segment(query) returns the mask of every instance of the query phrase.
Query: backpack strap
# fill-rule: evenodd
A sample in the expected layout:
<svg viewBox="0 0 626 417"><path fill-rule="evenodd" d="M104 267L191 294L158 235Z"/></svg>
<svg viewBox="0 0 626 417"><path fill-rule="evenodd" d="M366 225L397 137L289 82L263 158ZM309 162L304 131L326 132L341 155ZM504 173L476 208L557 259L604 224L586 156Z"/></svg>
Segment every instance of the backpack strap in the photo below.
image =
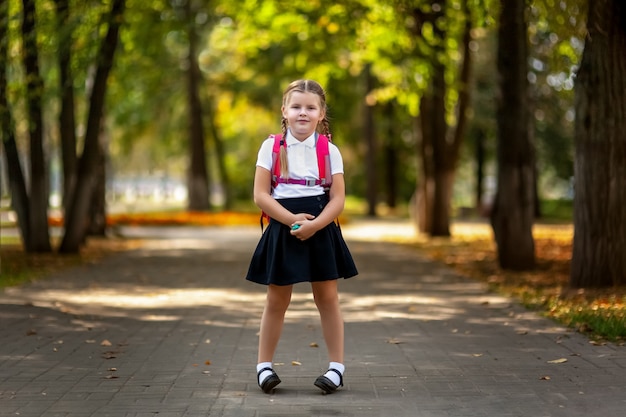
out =
<svg viewBox="0 0 626 417"><path fill-rule="evenodd" d="M326 135L320 134L317 139L316 145L316 149L318 166L320 181L320 185L324 187L325 190L329 189L332 183L332 179L330 163L330 159L329 144L330 140Z"/></svg>
<svg viewBox="0 0 626 417"><path fill-rule="evenodd" d="M275 188L278 183L281 176L280 173L280 157L279 159L280 146L287 147L286 140L283 140L282 134L278 134L274 135L271 135L274 139L272 154L272 177L271 179L272 189Z"/></svg>

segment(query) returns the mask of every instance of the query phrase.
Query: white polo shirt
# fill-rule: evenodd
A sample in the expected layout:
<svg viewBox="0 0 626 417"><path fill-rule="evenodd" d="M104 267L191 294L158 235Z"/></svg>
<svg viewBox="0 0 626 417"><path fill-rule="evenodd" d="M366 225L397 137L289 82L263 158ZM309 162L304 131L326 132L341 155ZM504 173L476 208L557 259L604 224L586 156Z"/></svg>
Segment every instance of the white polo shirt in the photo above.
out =
<svg viewBox="0 0 626 417"><path fill-rule="evenodd" d="M298 179L320 179L315 145L316 141L316 137L315 133L302 142L298 140L288 132L287 137L287 154L289 170L289 178ZM287 184L279 183L273 191L272 195L275 199L317 196L324 193L322 185L309 186L294 184ZM272 154L274 143L274 138L270 137L263 142L258 153L257 166L264 168L272 173ZM333 144L329 142L329 148L331 171L331 175L338 174L343 174L343 161L339 149Z"/></svg>

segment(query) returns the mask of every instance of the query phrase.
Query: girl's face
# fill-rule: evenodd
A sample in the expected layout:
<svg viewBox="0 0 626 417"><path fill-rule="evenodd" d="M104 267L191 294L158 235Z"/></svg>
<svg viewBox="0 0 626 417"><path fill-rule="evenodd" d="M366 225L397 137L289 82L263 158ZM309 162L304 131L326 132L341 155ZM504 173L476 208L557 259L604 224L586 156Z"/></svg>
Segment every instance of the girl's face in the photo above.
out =
<svg viewBox="0 0 626 417"><path fill-rule="evenodd" d="M305 140L315 132L318 124L325 116L324 111L321 107L321 101L319 96L315 93L303 92L305 93L293 91L288 97L288 100L282 108L282 112L294 137L301 141Z"/></svg>

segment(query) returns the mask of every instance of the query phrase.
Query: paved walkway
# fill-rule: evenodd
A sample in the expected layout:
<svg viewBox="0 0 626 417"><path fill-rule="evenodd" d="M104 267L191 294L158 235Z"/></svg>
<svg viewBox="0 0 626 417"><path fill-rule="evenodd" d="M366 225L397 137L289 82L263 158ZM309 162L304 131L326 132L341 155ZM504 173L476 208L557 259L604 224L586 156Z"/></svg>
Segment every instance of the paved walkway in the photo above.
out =
<svg viewBox="0 0 626 417"><path fill-rule="evenodd" d="M257 333L265 288L244 281L248 260L260 233L258 228L207 229L170 229L164 239L150 239L143 248L111 257L98 264L76 267L30 285L0 291L0 416L132 417L279 417L332 417L567 416L620 416L626 408L626 347L594 346L585 339L527 311L508 300L488 293L483 285L460 277L442 266L418 257L408 246L362 240L406 226L384 224L376 229L359 224L343 227L361 275L340 283L346 326L346 387L326 397L311 383L328 366L319 321L307 284L297 286L275 362L283 382L272 396L263 394L255 383ZM123 229L124 235L162 233L167 229Z"/></svg>

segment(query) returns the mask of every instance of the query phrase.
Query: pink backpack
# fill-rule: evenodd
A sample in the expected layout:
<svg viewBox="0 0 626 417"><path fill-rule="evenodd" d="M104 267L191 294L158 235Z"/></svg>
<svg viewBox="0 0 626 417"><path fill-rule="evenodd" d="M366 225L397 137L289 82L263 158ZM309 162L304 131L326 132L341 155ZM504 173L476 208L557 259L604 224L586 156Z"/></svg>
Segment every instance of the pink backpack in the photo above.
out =
<svg viewBox="0 0 626 417"><path fill-rule="evenodd" d="M330 166L329 144L330 140L327 136L321 134L317 136L316 146L316 150L319 174L320 179L295 179L289 178L285 179L280 176L280 161L278 157L280 150L280 146L287 147L286 141L282 140L282 134L278 134L269 136L274 138L274 144L272 154L272 188L275 188L279 183L297 184L309 186L322 185L325 190L329 190L332 183L332 178Z"/></svg>

